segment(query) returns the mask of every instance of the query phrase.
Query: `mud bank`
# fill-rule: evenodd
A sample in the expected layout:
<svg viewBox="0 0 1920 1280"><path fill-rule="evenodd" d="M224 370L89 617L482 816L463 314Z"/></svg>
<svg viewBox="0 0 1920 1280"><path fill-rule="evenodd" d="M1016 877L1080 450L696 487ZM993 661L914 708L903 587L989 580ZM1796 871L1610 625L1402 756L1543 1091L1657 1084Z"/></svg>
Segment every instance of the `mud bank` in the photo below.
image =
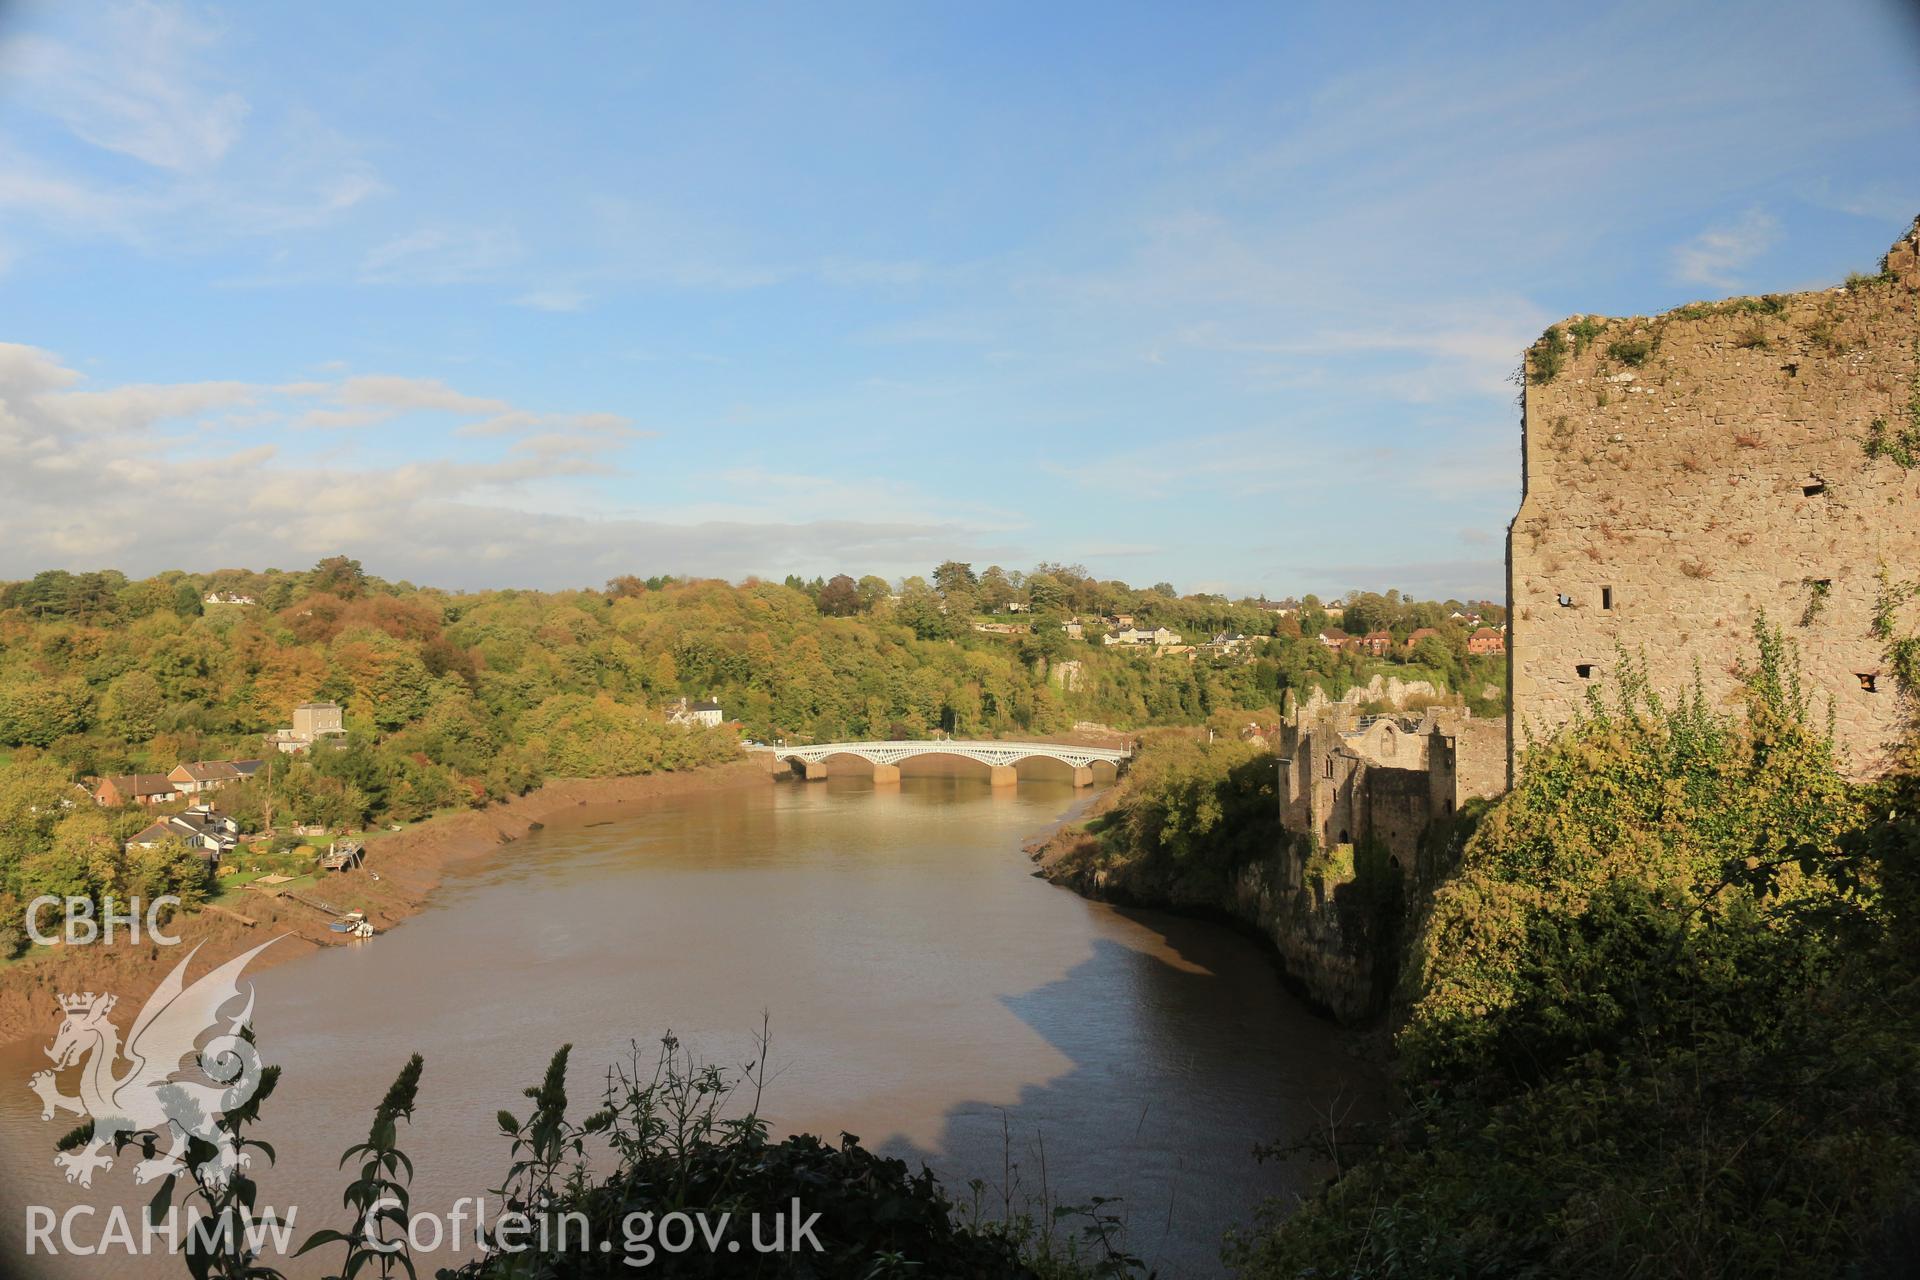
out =
<svg viewBox="0 0 1920 1280"><path fill-rule="evenodd" d="M360 869L332 874L301 895L345 909L364 911L377 930L389 929L425 908L448 867L491 852L539 828L585 812L635 805L690 792L768 785L771 779L764 761L751 760L677 773L552 781L523 796L479 810L442 815L397 831L376 831L366 835L367 859ZM57 997L67 992L106 991L135 1006L197 945L194 973L271 938L286 936L254 961L254 968L283 963L327 946L366 945L329 932L330 914L290 898L251 889L226 895L219 904L166 926L181 942L176 946L119 943L40 949L0 969L0 1044L49 1035L56 1022Z"/></svg>

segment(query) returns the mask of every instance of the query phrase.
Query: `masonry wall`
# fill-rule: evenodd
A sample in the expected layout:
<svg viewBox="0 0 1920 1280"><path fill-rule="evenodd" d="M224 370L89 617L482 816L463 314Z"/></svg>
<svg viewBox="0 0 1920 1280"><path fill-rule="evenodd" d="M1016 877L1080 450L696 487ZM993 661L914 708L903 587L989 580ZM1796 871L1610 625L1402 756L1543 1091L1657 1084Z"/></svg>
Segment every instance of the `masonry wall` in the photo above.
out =
<svg viewBox="0 0 1920 1280"><path fill-rule="evenodd" d="M1614 677L1617 647L1644 658L1655 689L1673 692L1691 683L1696 667L1712 700L1730 706L1738 687L1738 667L1753 660L1752 622L1762 610L1797 643L1809 684L1835 711L1837 736L1853 774L1875 772L1898 728L1897 696L1870 628L1881 566L1909 580L1920 571L1920 469L1869 456L1864 444L1876 418L1894 432L1920 428L1919 221L1888 257L1894 280L1776 298L1686 308L1655 319L1612 320L1582 344L1567 321L1564 364L1544 382L1536 347L1523 410L1523 502L1508 534L1512 754L1530 732L1549 731L1571 718L1589 689ZM1637 367L1618 343L1650 345Z"/></svg>
<svg viewBox="0 0 1920 1280"><path fill-rule="evenodd" d="M1354 833L1356 840L1372 838L1397 859L1404 874L1411 874L1415 867L1421 838L1433 817L1428 770L1370 766L1365 769L1364 787L1356 788L1356 796L1365 806L1365 820Z"/></svg>
<svg viewBox="0 0 1920 1280"><path fill-rule="evenodd" d="M1451 725L1454 737L1453 798L1455 809L1469 799L1498 797L1507 790L1507 764L1509 749L1509 729L1507 717L1494 718L1464 718Z"/></svg>

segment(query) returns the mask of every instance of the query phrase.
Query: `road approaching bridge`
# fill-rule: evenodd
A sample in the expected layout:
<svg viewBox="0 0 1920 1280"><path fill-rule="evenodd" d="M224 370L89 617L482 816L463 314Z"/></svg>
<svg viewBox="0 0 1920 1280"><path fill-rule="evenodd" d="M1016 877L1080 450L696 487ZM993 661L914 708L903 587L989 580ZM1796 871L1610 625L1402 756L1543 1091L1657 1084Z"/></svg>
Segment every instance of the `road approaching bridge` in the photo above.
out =
<svg viewBox="0 0 1920 1280"><path fill-rule="evenodd" d="M749 748L802 766L809 781L826 778L828 759L840 756L856 757L871 765L875 781L897 781L901 761L927 756L947 756L971 760L988 765L992 786L1013 786L1017 781L1016 767L1021 761L1033 759L1051 760L1071 768L1075 786L1093 785L1095 764L1107 765L1116 771L1130 758L1131 750L1047 743L941 740L902 740L894 741L849 742Z"/></svg>

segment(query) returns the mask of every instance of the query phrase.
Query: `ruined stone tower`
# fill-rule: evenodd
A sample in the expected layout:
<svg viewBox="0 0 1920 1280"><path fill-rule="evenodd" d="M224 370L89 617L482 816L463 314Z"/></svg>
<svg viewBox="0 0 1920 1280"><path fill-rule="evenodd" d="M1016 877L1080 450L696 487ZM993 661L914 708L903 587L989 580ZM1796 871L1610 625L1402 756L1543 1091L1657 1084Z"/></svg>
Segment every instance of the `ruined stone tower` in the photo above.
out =
<svg viewBox="0 0 1920 1280"><path fill-rule="evenodd" d="M1618 650L1644 659L1654 688L1669 693L1690 685L1697 668L1710 698L1728 706L1738 689L1737 668L1753 661L1752 623L1761 610L1794 641L1818 705L1833 704L1837 740L1854 775L1874 772L1898 726L1897 697L1871 626L1881 568L1904 581L1920 575L1920 229L1920 219L1888 255L1880 276L1824 291L1687 306L1653 319L1580 317L1555 326L1529 351L1523 409L1523 500L1507 539L1513 760L1526 740L1567 722L1593 686L1613 674Z"/></svg>

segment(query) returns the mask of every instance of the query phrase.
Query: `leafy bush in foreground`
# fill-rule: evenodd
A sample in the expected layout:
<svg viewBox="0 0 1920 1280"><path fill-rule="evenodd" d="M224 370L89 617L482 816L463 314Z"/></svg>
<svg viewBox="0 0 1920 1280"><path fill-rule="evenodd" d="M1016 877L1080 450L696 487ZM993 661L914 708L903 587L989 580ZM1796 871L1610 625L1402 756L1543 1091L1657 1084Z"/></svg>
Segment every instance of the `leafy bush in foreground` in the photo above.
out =
<svg viewBox="0 0 1920 1280"><path fill-rule="evenodd" d="M1279 1204L1229 1252L1249 1277L1902 1275L1920 1243L1920 895L1920 744L1891 779L1863 788L1843 782L1778 635L1763 625L1747 716L1722 716L1694 696L1667 708L1630 672L1616 699L1529 752L1521 783L1470 840L1461 873L1440 891L1406 979L1415 999L1398 1041L1409 1102L1379 1147L1287 1222Z"/></svg>
<svg viewBox="0 0 1920 1280"><path fill-rule="evenodd" d="M480 1256L436 1273L438 1280L567 1280L647 1274L674 1277L846 1278L856 1280L910 1275L952 1280L1121 1280L1145 1269L1118 1246L1119 1218L1101 1200L1085 1206L1057 1206L1044 1196L992 1219L981 1208L982 1183L972 1183L973 1203L956 1205L931 1172L868 1151L850 1134L834 1144L804 1133L773 1142L758 1111L763 1075L752 1062L737 1073L694 1061L669 1033L651 1069L642 1069L637 1045L629 1063L609 1070L599 1108L577 1124L569 1118L566 1074L571 1045L554 1054L539 1085L524 1091L534 1107L523 1119L503 1109L497 1119L512 1148ZM376 1109L367 1140L347 1149L340 1164L359 1163L343 1194L344 1228L313 1232L298 1253L342 1250L335 1277L418 1275L407 1241L414 1167L400 1143L400 1122L413 1117L425 1064L414 1054ZM255 1097L217 1121L256 1165L215 1186L203 1178L201 1166L215 1150L197 1137L189 1142L187 1199L215 1220L253 1210L259 1169L274 1159L271 1145L246 1135L278 1080L279 1068L266 1067ZM285 1280L238 1232L205 1243L188 1234L181 1257L195 1280ZM704 1215L704 1226L688 1223L687 1248L667 1248L661 1221L677 1213ZM157 1216L171 1203L177 1179L168 1176L151 1202ZM62 1150L91 1140L91 1122L61 1139ZM123 1134L120 1146L152 1146L159 1134ZM517 1215L521 1225L503 1236L499 1227Z"/></svg>

